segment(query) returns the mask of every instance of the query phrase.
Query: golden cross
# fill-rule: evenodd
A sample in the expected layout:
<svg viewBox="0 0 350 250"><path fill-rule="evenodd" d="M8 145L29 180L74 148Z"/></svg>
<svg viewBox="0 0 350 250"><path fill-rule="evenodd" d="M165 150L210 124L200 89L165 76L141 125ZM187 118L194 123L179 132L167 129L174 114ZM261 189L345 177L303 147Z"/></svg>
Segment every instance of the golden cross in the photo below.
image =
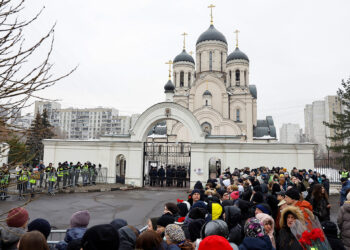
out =
<svg viewBox="0 0 350 250"><path fill-rule="evenodd" d="M192 57L193 52L194 51L190 51L189 53Z"/></svg>
<svg viewBox="0 0 350 250"><path fill-rule="evenodd" d="M210 17L211 15L211 26L213 23L213 15L212 11L214 7L217 7L215 6L212 4L207 7L211 9Z"/></svg>
<svg viewBox="0 0 350 250"><path fill-rule="evenodd" d="M236 48L238 48L238 34L240 31L236 29L234 32L236 35Z"/></svg>
<svg viewBox="0 0 350 250"><path fill-rule="evenodd" d="M189 34L185 32L182 34L180 34L184 37L183 42L183 48L185 51L185 39L186 35L187 35Z"/></svg>
<svg viewBox="0 0 350 250"><path fill-rule="evenodd" d="M169 71L168 69L169 73L169 80L171 80L171 66L173 63L170 59L169 61L164 64L168 64L169 66Z"/></svg>

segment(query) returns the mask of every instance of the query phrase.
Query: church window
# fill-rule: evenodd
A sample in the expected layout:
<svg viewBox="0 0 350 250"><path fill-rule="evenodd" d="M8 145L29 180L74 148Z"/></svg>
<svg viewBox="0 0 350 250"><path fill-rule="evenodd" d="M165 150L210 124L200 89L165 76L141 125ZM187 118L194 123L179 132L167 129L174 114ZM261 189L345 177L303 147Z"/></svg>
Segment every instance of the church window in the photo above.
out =
<svg viewBox="0 0 350 250"><path fill-rule="evenodd" d="M205 100L206 105L204 106L208 106L208 100Z"/></svg>
<svg viewBox="0 0 350 250"><path fill-rule="evenodd" d="M212 71L212 53L210 50L209 55L209 71Z"/></svg>
<svg viewBox="0 0 350 250"><path fill-rule="evenodd" d="M247 72L245 69L244 74L244 78L245 86L247 86Z"/></svg>
<svg viewBox="0 0 350 250"><path fill-rule="evenodd" d="M231 69L229 72L229 84L231 87Z"/></svg>
<svg viewBox="0 0 350 250"><path fill-rule="evenodd" d="M236 121L240 121L240 110L238 109L236 109Z"/></svg>
<svg viewBox="0 0 350 250"><path fill-rule="evenodd" d="M180 87L183 87L184 85L184 73L182 70L180 73Z"/></svg>
<svg viewBox="0 0 350 250"><path fill-rule="evenodd" d="M235 74L236 86L240 86L240 71L237 69L235 72Z"/></svg>
<svg viewBox="0 0 350 250"><path fill-rule="evenodd" d="M176 87L177 83L176 80L177 76L176 78L176 73L174 73L174 82Z"/></svg>
<svg viewBox="0 0 350 250"><path fill-rule="evenodd" d="M221 73L223 70L223 53L221 51Z"/></svg>
<svg viewBox="0 0 350 250"><path fill-rule="evenodd" d="M189 88L191 84L191 74L192 73L188 72L188 84Z"/></svg>
<svg viewBox="0 0 350 250"><path fill-rule="evenodd" d="M158 154L161 154L162 152L162 145L159 145L158 148Z"/></svg>
<svg viewBox="0 0 350 250"><path fill-rule="evenodd" d="M199 53L199 70L201 73L201 53Z"/></svg>

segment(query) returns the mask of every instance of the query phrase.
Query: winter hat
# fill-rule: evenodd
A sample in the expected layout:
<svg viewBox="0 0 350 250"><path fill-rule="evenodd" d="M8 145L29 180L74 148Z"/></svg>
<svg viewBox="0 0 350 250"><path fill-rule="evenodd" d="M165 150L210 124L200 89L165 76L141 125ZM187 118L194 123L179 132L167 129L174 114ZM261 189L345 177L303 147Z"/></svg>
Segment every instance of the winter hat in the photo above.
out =
<svg viewBox="0 0 350 250"><path fill-rule="evenodd" d="M294 188L290 188L292 189L287 190L285 194L287 196L294 200L298 200L300 199L300 195L298 190Z"/></svg>
<svg viewBox="0 0 350 250"><path fill-rule="evenodd" d="M253 196L252 201L256 203L262 203L264 201L263 196L264 195L260 192L256 192Z"/></svg>
<svg viewBox="0 0 350 250"><path fill-rule="evenodd" d="M347 201L350 201L350 192L349 192L346 197Z"/></svg>
<svg viewBox="0 0 350 250"><path fill-rule="evenodd" d="M44 219L40 218L38 218L32 221L32 222L28 224L28 232L30 232L36 230L42 233L45 237L47 239L51 231L51 227L48 221Z"/></svg>
<svg viewBox="0 0 350 250"><path fill-rule="evenodd" d="M206 214L206 210L202 208L196 207L198 208L194 208L190 210L188 217L192 219L205 219Z"/></svg>
<svg viewBox="0 0 350 250"><path fill-rule="evenodd" d="M84 211L79 211L75 213L71 216L70 222L71 228L80 227L87 227L89 223L90 217L90 215L88 211L86 210L82 210Z"/></svg>
<svg viewBox="0 0 350 250"><path fill-rule="evenodd" d="M239 197L239 191L233 191L230 195L231 199L233 200L237 200Z"/></svg>
<svg viewBox="0 0 350 250"><path fill-rule="evenodd" d="M260 209L263 213L270 215L271 215L271 209L269 205L265 203L261 203L261 204L256 205L256 208Z"/></svg>
<svg viewBox="0 0 350 250"><path fill-rule="evenodd" d="M157 221L157 225L164 227L165 227L170 224L173 224L175 220L173 216L167 215L162 215Z"/></svg>
<svg viewBox="0 0 350 250"><path fill-rule="evenodd" d="M203 219L196 219L192 221L189 224L188 228L191 242L195 242L197 240L195 239L200 239L200 232L202 227L205 223L205 220Z"/></svg>
<svg viewBox="0 0 350 250"><path fill-rule="evenodd" d="M254 217L252 217L247 220L244 227L244 232L246 237L251 237L255 238L262 237L265 235L264 227L263 227L258 219Z"/></svg>
<svg viewBox="0 0 350 250"><path fill-rule="evenodd" d="M177 206L179 211L179 215L182 217L186 216L188 212L187 204L183 203L178 203Z"/></svg>
<svg viewBox="0 0 350 250"><path fill-rule="evenodd" d="M225 238L228 238L229 234L228 226L227 223L222 220L218 219L219 220L213 220L208 222L204 225L202 226L201 231L201 238L203 239L211 235L217 235L221 236Z"/></svg>
<svg viewBox="0 0 350 250"><path fill-rule="evenodd" d="M191 193L190 195L192 196L192 195L196 193L200 194L200 190L198 189L194 189Z"/></svg>
<svg viewBox="0 0 350 250"><path fill-rule="evenodd" d="M205 202L201 201L197 201L197 202L193 204L192 209L196 208L199 207L197 208L202 208L206 210L207 212L207 204L206 206Z"/></svg>
<svg viewBox="0 0 350 250"><path fill-rule="evenodd" d="M210 250L214 249L227 250L231 250L233 249L228 241L224 237L215 235L212 235L207 237L200 242L198 250Z"/></svg>
<svg viewBox="0 0 350 250"><path fill-rule="evenodd" d="M90 228L86 231L81 241L82 248L85 250L98 250L102 249L107 250L115 250L119 248L119 235L118 233L111 224L100 224L102 225L97 225Z"/></svg>
<svg viewBox="0 0 350 250"><path fill-rule="evenodd" d="M225 206L233 206L234 205L234 201L232 200L224 200L221 205L222 205L223 209Z"/></svg>
<svg viewBox="0 0 350 250"><path fill-rule="evenodd" d="M117 231L121 228L128 225L127 221L126 221L123 219L115 219L110 223Z"/></svg>
<svg viewBox="0 0 350 250"><path fill-rule="evenodd" d="M323 221L321 224L323 230L326 235L330 235L337 236L338 230L337 231L337 226L334 222L328 221Z"/></svg>
<svg viewBox="0 0 350 250"><path fill-rule="evenodd" d="M21 207L17 207L19 208L14 208L10 210L7 217L6 222L9 227L20 227L24 226L27 221L28 221L29 217L28 211L25 208Z"/></svg>
<svg viewBox="0 0 350 250"><path fill-rule="evenodd" d="M166 226L165 230L165 234L169 236L170 240L176 243L179 243L185 241L185 236L184 232L180 226L175 224L170 224Z"/></svg>

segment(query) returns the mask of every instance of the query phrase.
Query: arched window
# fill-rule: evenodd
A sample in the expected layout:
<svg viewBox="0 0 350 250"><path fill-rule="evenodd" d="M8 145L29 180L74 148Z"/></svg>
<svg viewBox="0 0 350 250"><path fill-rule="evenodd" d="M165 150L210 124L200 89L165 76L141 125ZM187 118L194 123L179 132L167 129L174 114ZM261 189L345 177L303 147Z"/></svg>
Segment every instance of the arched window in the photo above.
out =
<svg viewBox="0 0 350 250"><path fill-rule="evenodd" d="M201 53L199 53L199 72L201 72Z"/></svg>
<svg viewBox="0 0 350 250"><path fill-rule="evenodd" d="M176 80L177 80L176 77L177 79L176 74L174 71L174 83L176 88L177 83Z"/></svg>
<svg viewBox="0 0 350 250"><path fill-rule="evenodd" d="M212 71L212 53L210 50L209 55L209 71Z"/></svg>
<svg viewBox="0 0 350 250"><path fill-rule="evenodd" d="M236 121L240 121L240 110L238 109L236 109Z"/></svg>
<svg viewBox="0 0 350 250"><path fill-rule="evenodd" d="M240 86L240 71L237 69L235 72L235 74L236 86Z"/></svg>
<svg viewBox="0 0 350 250"><path fill-rule="evenodd" d="M188 72L188 87L190 87L191 83L191 72Z"/></svg>
<svg viewBox="0 0 350 250"><path fill-rule="evenodd" d="M182 70L180 73L180 87L183 87L184 85L184 73Z"/></svg>
<svg viewBox="0 0 350 250"><path fill-rule="evenodd" d="M229 72L229 86L231 86L231 69Z"/></svg>
<svg viewBox="0 0 350 250"><path fill-rule="evenodd" d="M206 105L204 106L208 106L208 100L205 100Z"/></svg>
<svg viewBox="0 0 350 250"><path fill-rule="evenodd" d="M221 52L221 73L223 70L223 52Z"/></svg>
<svg viewBox="0 0 350 250"><path fill-rule="evenodd" d="M161 154L162 152L162 145L159 145L158 148L158 154Z"/></svg>
<svg viewBox="0 0 350 250"><path fill-rule="evenodd" d="M245 86L247 86L247 72L245 69L244 74L244 78Z"/></svg>

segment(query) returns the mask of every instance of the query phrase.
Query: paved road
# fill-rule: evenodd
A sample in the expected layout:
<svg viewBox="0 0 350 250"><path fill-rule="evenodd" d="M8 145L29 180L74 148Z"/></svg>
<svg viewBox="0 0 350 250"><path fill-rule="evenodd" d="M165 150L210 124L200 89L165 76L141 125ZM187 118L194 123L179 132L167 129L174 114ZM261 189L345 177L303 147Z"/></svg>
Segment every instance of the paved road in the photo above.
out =
<svg viewBox="0 0 350 250"><path fill-rule="evenodd" d="M157 191L133 190L131 191L118 191L99 193L89 193L59 194L54 197L50 197L46 195L41 196L27 205L27 208L32 219L41 217L46 219L51 223L54 228L61 229L69 227L70 216L77 210L88 209L91 214L90 226L103 223L108 223L116 218L123 218L127 220L129 224L141 228L146 222L149 217L155 217L161 215L166 202L176 202L176 198L184 199L188 196L184 190L165 190ZM332 205L331 214L331 220L336 222L336 217L339 210L339 195L331 195L330 200ZM24 203L16 200L9 200L4 202L0 202L0 215L13 207L23 204Z"/></svg>
<svg viewBox="0 0 350 250"><path fill-rule="evenodd" d="M161 215L164 209L164 204L168 202L176 202L176 198L183 199L187 197L186 191L180 190L152 191L138 190L133 190L129 191L118 191L98 193L90 193L58 194L54 197L50 197L46 195L42 195L37 199L29 203L26 207L32 219L41 217L47 219L54 228L61 229L69 227L70 216L75 212L79 210L87 209L91 215L90 226L93 225L111 222L114 218L123 218L127 220L129 224L140 228L145 225L149 217L156 217ZM12 208L20 205L24 203L16 200L9 200L4 202L0 202L0 215Z"/></svg>

